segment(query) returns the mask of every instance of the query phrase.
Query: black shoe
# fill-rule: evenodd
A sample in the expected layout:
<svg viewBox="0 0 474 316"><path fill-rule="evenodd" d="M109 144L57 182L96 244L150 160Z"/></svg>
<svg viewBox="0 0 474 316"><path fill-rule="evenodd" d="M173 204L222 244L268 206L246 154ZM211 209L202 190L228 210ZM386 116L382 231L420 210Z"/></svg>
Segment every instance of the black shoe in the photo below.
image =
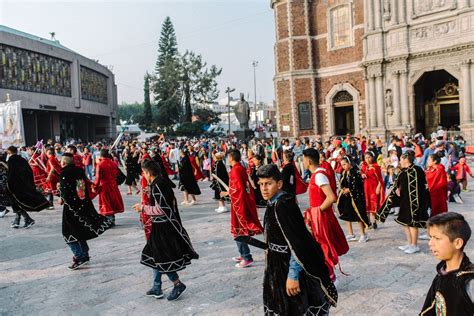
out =
<svg viewBox="0 0 474 316"><path fill-rule="evenodd" d="M86 264L89 261L85 262L87 261L80 261L76 259L73 259L73 261L72 265L68 267L68 270L76 270L80 267Z"/></svg>
<svg viewBox="0 0 474 316"><path fill-rule="evenodd" d="M27 229L34 225L35 223L35 221L33 219L29 218L30 219L25 219L25 223L23 227L23 228Z"/></svg>
<svg viewBox="0 0 474 316"><path fill-rule="evenodd" d="M374 230L378 228L376 227L378 227L376 222L375 221L372 225L372 226Z"/></svg>
<svg viewBox="0 0 474 316"><path fill-rule="evenodd" d="M12 228L18 229L20 226L20 222L21 218L20 216L16 216L14 220L11 225L11 229Z"/></svg>
<svg viewBox="0 0 474 316"><path fill-rule="evenodd" d="M168 301L173 301L177 300L184 294L186 290L186 286L182 283L180 282L176 285L175 285L172 291L168 297L167 298Z"/></svg>
<svg viewBox="0 0 474 316"><path fill-rule="evenodd" d="M153 297L157 299L162 299L164 297L163 293L161 289L155 289L153 288L146 292L146 296L151 297Z"/></svg>

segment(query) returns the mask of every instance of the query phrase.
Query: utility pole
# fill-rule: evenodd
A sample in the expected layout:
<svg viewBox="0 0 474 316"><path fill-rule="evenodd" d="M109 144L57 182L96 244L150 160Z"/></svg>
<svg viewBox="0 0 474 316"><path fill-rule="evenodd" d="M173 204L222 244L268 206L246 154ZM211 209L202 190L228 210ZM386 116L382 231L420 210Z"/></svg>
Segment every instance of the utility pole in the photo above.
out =
<svg viewBox="0 0 474 316"><path fill-rule="evenodd" d="M230 114L230 93L235 91L235 89L228 87L227 88L225 92L228 96L228 105L227 103L228 111L228 136L230 136L231 131Z"/></svg>
<svg viewBox="0 0 474 316"><path fill-rule="evenodd" d="M256 68L258 65L258 61L253 60L252 64L254 71L254 101L255 119L255 128L257 131L258 123L257 106L257 96L256 79Z"/></svg>

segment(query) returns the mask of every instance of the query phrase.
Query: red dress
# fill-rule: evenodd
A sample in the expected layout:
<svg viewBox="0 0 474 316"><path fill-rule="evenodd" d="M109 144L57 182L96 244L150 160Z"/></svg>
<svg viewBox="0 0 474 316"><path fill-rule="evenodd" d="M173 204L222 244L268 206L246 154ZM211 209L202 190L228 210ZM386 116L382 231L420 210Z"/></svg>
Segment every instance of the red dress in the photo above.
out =
<svg viewBox="0 0 474 316"><path fill-rule="evenodd" d="M161 156L161 160L162 158L163 165L165 168L166 173L169 175L176 175L177 173L176 171L172 170L168 161L162 154Z"/></svg>
<svg viewBox="0 0 474 316"><path fill-rule="evenodd" d="M61 172L61 167L56 157L52 156L48 158L48 159L46 167L46 171L47 175L51 175L49 177L49 181L47 181L46 185L46 189L45 191L46 193L55 195L59 192L57 186L59 182L59 176Z"/></svg>
<svg viewBox="0 0 474 316"><path fill-rule="evenodd" d="M194 155L189 155L189 159L192 167L193 169L194 176L196 181L198 181L205 178L205 177L201 171L197 163Z"/></svg>
<svg viewBox="0 0 474 316"><path fill-rule="evenodd" d="M35 152L29 161L29 164L32 169L34 178L35 186L42 189L44 191L46 191L48 187L46 179L47 177L46 171L46 167L41 159L40 154Z"/></svg>
<svg viewBox="0 0 474 316"><path fill-rule="evenodd" d="M124 212L124 204L116 180L118 172L118 165L109 158L100 158L97 166L96 177L94 184L95 191L99 192L99 213L105 216L111 216L117 213Z"/></svg>
<svg viewBox="0 0 474 316"><path fill-rule="evenodd" d="M150 203L150 195L148 185L148 183L144 175L143 170L142 172L140 181L141 191L141 204L146 206L151 204ZM143 225L145 234L146 240L148 240L151 232L152 220L152 218L144 212L140 212L140 220ZM140 163L144 160L151 160L151 156L147 153L145 153L141 158Z"/></svg>
<svg viewBox="0 0 474 316"><path fill-rule="evenodd" d="M367 177L364 180L364 191L366 202L366 208L368 213L376 213L382 204L385 198L384 182L382 177L381 170L380 166L376 163L372 163L372 168L369 169L366 162L363 162L361 169L361 174L363 174ZM380 193L376 195L376 189L379 183L380 185Z"/></svg>
<svg viewBox="0 0 474 316"><path fill-rule="evenodd" d="M263 233L263 228L258 217L253 187L249 184L249 178L245 168L240 163L236 163L231 169L229 177L229 194L231 201L231 232L234 237L241 236L250 236Z"/></svg>
<svg viewBox="0 0 474 316"><path fill-rule="evenodd" d="M431 211L432 209L431 217L448 211L447 200L448 197L447 192L447 175L444 167L442 164L438 164L436 167L432 167L425 170L426 178L430 195L431 205Z"/></svg>
<svg viewBox="0 0 474 316"><path fill-rule="evenodd" d="M312 234L321 247L325 256L325 262L332 276L333 275L334 268L339 262L339 256L343 255L348 252L349 246L346 240L344 233L339 224L334 214L332 207L325 210L320 210L319 208L326 198L326 196L322 189L316 184L316 174L324 174L329 179L329 174L326 169L318 168L315 173L312 174L309 184L309 200L310 208L307 209L304 214L305 222Z"/></svg>

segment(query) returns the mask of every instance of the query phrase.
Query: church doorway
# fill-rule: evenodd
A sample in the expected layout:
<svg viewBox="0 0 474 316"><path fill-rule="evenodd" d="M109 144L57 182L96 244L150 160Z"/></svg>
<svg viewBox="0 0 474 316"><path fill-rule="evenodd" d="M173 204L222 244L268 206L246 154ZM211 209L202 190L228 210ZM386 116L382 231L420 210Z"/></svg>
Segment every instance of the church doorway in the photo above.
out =
<svg viewBox="0 0 474 316"><path fill-rule="evenodd" d="M355 134L354 111L354 103L353 98L351 94L345 90L341 90L335 95L333 99L334 113L335 127L334 131L336 135Z"/></svg>
<svg viewBox="0 0 474 316"><path fill-rule="evenodd" d="M459 131L460 119L459 94L458 81L456 78L444 70L425 72L415 85L415 101L416 131L427 135L437 130L438 126L442 126L448 130L455 131Z"/></svg>

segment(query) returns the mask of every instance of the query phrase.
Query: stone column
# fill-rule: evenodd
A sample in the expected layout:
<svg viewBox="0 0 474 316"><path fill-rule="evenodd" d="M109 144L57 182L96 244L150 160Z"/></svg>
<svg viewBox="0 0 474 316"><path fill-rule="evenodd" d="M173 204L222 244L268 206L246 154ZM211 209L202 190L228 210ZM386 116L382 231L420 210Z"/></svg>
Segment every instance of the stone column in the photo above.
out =
<svg viewBox="0 0 474 316"><path fill-rule="evenodd" d="M379 74L375 79L376 88L377 116L377 127L385 127L385 122L384 117L385 119L384 100L383 78L381 74Z"/></svg>
<svg viewBox="0 0 474 316"><path fill-rule="evenodd" d="M392 75L393 85L393 94L392 92L393 99L392 103L393 107L393 112L395 124L396 128L397 127L401 125L401 120L400 122L401 117L400 96L400 91L399 74L396 70Z"/></svg>
<svg viewBox="0 0 474 316"><path fill-rule="evenodd" d="M408 103L408 74L406 70L404 70L400 72L400 96L401 118L401 123L405 128L408 124L412 124L410 122L410 114L409 116L410 111Z"/></svg>
<svg viewBox="0 0 474 316"><path fill-rule="evenodd" d="M373 1L375 0L365 0L365 6L364 8L365 16L367 20L367 29L370 31L374 29L374 22Z"/></svg>
<svg viewBox="0 0 474 316"><path fill-rule="evenodd" d="M471 60L466 60L461 63L462 80L461 85L461 93L462 107L463 109L462 114L462 118L461 123L471 123L472 119L472 105L471 76Z"/></svg>
<svg viewBox="0 0 474 316"><path fill-rule="evenodd" d="M373 8L373 15L375 19L375 29L380 29L382 25L382 17L381 4L381 0L373 0L374 5Z"/></svg>
<svg viewBox="0 0 474 316"><path fill-rule="evenodd" d="M470 6L470 1L468 0L460 0L459 3L459 8L465 8Z"/></svg>
<svg viewBox="0 0 474 316"><path fill-rule="evenodd" d="M369 79L366 75L364 79L365 97L365 112L366 126L366 130L369 130L371 126L370 119L371 108L370 99L369 80Z"/></svg>
<svg viewBox="0 0 474 316"><path fill-rule="evenodd" d="M407 1L405 0L399 0L398 3L398 19L400 24L402 24L406 23L406 13L407 15L406 9L406 5Z"/></svg>
<svg viewBox="0 0 474 316"><path fill-rule="evenodd" d="M371 76L370 78L369 76L369 87L370 107L370 127L371 129L377 126L377 113L376 94L375 81L375 77Z"/></svg>
<svg viewBox="0 0 474 316"><path fill-rule="evenodd" d="M399 14L398 1L404 1L402 0L391 0L391 8L392 20L392 24L396 24L395 25L399 23Z"/></svg>

